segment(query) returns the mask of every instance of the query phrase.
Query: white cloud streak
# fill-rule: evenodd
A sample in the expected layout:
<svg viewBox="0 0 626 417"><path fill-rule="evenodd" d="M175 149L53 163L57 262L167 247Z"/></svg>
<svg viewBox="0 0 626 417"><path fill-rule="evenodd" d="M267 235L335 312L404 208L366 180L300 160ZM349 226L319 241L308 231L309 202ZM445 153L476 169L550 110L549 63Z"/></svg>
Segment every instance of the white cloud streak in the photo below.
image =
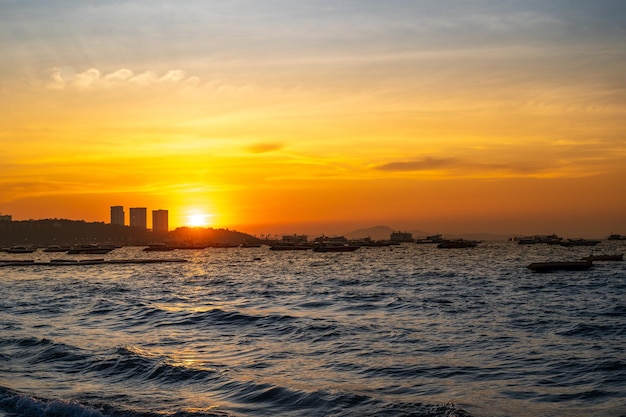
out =
<svg viewBox="0 0 626 417"><path fill-rule="evenodd" d="M147 87L157 85L175 84L188 85L197 85L199 81L198 77L192 76L187 76L185 72L179 69L171 70L161 74L154 71L148 71L137 73L129 69L124 68L108 73L104 73L96 68L90 68L82 72L75 73L71 67L55 68L50 69L50 75L47 87L53 89L63 89L70 88L82 90L101 89L105 89L133 85L141 87Z"/></svg>

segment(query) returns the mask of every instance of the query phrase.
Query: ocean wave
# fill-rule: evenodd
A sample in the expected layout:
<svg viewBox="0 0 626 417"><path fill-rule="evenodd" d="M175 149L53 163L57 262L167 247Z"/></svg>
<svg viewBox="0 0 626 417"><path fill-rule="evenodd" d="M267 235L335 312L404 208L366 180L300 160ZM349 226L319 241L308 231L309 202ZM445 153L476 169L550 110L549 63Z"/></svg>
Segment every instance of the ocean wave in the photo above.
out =
<svg viewBox="0 0 626 417"><path fill-rule="evenodd" d="M265 327L274 325L278 323L282 324L289 321L295 320L295 317L286 315L275 314L265 315L253 315L237 311L226 311L220 308L215 308L204 311L197 311L175 310L163 308L153 305L145 305L141 306L135 306L116 311L119 316L119 320L129 327L139 327L143 326L166 327L174 326L185 327L189 326L196 328L219 326L230 326L239 327L251 325L257 325Z"/></svg>
<svg viewBox="0 0 626 417"><path fill-rule="evenodd" d="M105 417L100 411L94 408L82 405L77 402L72 401L54 400L47 400L35 398L28 396L0 387L0 409L9 413L21 416L34 417Z"/></svg>
<svg viewBox="0 0 626 417"><path fill-rule="evenodd" d="M470 414L451 403L443 405L430 405L417 402L407 403L389 403L366 395L351 393L320 390L312 392L298 391L266 384L249 383L246 387L240 387L228 398L235 403L234 411L245 415L268 416L291 416L295 417L304 415L312 417L319 416L334 416L341 417L364 416L378 416L401 417L405 416L422 417L471 417Z"/></svg>
<svg viewBox="0 0 626 417"><path fill-rule="evenodd" d="M364 396L318 392L298 395L280 388L266 388L240 396L255 408L238 407L232 412L216 410L179 410L167 413L135 410L104 403L92 406L71 400L47 399L33 397L0 387L0 410L12 415L30 417L223 417L234 416L241 412L259 416L299 416L306 415L311 417L332 415L338 417L350 417L358 415L364 417L376 416L413 417L471 417L470 414L450 403L442 405L430 405L419 403L385 404ZM269 402L276 406L261 409L257 408L259 404Z"/></svg>
<svg viewBox="0 0 626 417"><path fill-rule="evenodd" d="M48 399L32 397L0 386L0 411L6 412L8 416L23 417L229 417L229 413L212 410L208 411L196 411L182 410L169 413L161 413L135 410L102 402L92 405L83 404L74 400Z"/></svg>
<svg viewBox="0 0 626 417"><path fill-rule="evenodd" d="M5 388L0 390L0 409L15 415L35 417L70 416L75 417L126 416L157 416L149 410L129 409L123 405L127 400L122 394L124 387L141 386L149 397L153 391L157 396L180 389L202 393L227 404L225 409L205 411L188 411L185 406L185 399L172 397L169 401L175 409L154 410L159 415L200 417L205 416L251 415L262 416L324 416L328 415L341 416L419 416L434 417L453 416L464 417L470 415L452 406L427 405L422 403L390 403L367 395L350 392L319 390L311 391L295 389L273 384L241 379L234 374L217 369L194 368L172 363L171 358L132 346L119 347L103 353L94 353L44 338L25 338L13 340L13 345L22 349L21 356L30 356L22 359L31 364L47 363L47 369L55 369L66 374L79 374L88 379L108 387L108 395L121 398L119 404L90 394L91 402L81 402L80 396L68 399L45 399L40 396L23 394Z"/></svg>

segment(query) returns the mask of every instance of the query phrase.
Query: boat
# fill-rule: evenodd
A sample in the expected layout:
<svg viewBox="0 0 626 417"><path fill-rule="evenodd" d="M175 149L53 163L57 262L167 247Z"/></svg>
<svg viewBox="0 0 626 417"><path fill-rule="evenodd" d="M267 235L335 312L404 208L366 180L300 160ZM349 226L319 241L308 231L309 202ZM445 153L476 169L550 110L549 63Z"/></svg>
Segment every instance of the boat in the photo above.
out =
<svg viewBox="0 0 626 417"><path fill-rule="evenodd" d="M259 248L262 246L261 243L249 242L245 242L240 245L241 248Z"/></svg>
<svg viewBox="0 0 626 417"><path fill-rule="evenodd" d="M360 239L353 239L348 242L352 245L357 245L361 247L371 248L380 247L385 247L393 245L390 241L386 240L373 240L369 237Z"/></svg>
<svg viewBox="0 0 626 417"><path fill-rule="evenodd" d="M37 248L33 247L19 246L13 246L6 250L7 253L16 254L32 253L36 251Z"/></svg>
<svg viewBox="0 0 626 417"><path fill-rule="evenodd" d="M454 248L472 248L477 246L479 242L477 241L461 239L454 240L445 240L437 245L438 248L443 248L447 249Z"/></svg>
<svg viewBox="0 0 626 417"><path fill-rule="evenodd" d="M562 271L560 270L569 271L578 271L590 269L593 264L593 261L583 260L579 261L561 261L543 262L531 263L526 267L534 272L545 272Z"/></svg>
<svg viewBox="0 0 626 417"><path fill-rule="evenodd" d="M567 239L569 240L558 242L562 246L570 247L575 246L594 246L600 243L600 240L582 239Z"/></svg>
<svg viewBox="0 0 626 417"><path fill-rule="evenodd" d="M3 260L0 260L0 267L9 266L13 266L30 265L35 263L35 261L33 260L16 260L7 259Z"/></svg>
<svg viewBox="0 0 626 417"><path fill-rule="evenodd" d="M163 243L154 243L156 244L151 244L143 249L143 251L151 252L154 251L160 251L158 252L166 251L170 251L174 250L174 248Z"/></svg>
<svg viewBox="0 0 626 417"><path fill-rule="evenodd" d="M68 246L51 245L44 249L43 252L52 253L57 253L66 252L70 250L71 248Z"/></svg>
<svg viewBox="0 0 626 417"><path fill-rule="evenodd" d="M624 255L622 254L597 254L595 255L590 255L586 257L581 258L581 260L592 261L622 261Z"/></svg>
<svg viewBox="0 0 626 417"><path fill-rule="evenodd" d="M514 239L517 240L518 244L524 245L535 244L558 244L564 239L554 233L550 235L539 235L527 236Z"/></svg>
<svg viewBox="0 0 626 417"><path fill-rule="evenodd" d="M275 251L297 251L310 250L314 247L308 244L293 244L283 243L280 243L273 245L268 249Z"/></svg>
<svg viewBox="0 0 626 417"><path fill-rule="evenodd" d="M102 264L106 263L105 259L100 258L98 259L87 259L79 260L78 263L80 265L89 265Z"/></svg>
<svg viewBox="0 0 626 417"><path fill-rule="evenodd" d="M360 246L356 245L350 245L346 244L344 245L320 245L313 248L314 253L315 252L351 252L356 250L360 248Z"/></svg>
<svg viewBox="0 0 626 417"><path fill-rule="evenodd" d="M414 242L414 240L411 233L405 232L395 232L395 231L391 233L390 238L389 240L396 243L405 243Z"/></svg>
<svg viewBox="0 0 626 417"><path fill-rule="evenodd" d="M110 252L116 248L115 246L107 245L87 244L89 245L84 245L72 246L67 252L67 254L106 254Z"/></svg>
<svg viewBox="0 0 626 417"><path fill-rule="evenodd" d="M626 240L626 236L625 236L618 234L612 234L606 239L609 240L615 240L617 241L622 240Z"/></svg>
<svg viewBox="0 0 626 417"><path fill-rule="evenodd" d="M427 236L424 238L419 238L415 240L415 243L420 244L436 244L443 243L445 240L442 236L441 234L437 234L433 235Z"/></svg>

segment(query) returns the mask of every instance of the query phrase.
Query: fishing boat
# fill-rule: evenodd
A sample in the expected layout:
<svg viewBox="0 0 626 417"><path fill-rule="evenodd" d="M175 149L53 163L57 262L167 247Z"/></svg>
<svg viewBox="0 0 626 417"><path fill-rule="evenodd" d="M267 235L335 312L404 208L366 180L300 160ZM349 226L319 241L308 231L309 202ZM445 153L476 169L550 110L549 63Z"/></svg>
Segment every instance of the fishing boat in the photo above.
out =
<svg viewBox="0 0 626 417"><path fill-rule="evenodd" d="M570 247L575 246L594 246L600 243L600 240L582 239L568 239L568 240L560 242L558 243L562 246Z"/></svg>
<svg viewBox="0 0 626 417"><path fill-rule="evenodd" d="M0 260L0 267L9 266L17 266L34 264L36 262L33 260L15 260L7 259L5 260Z"/></svg>
<svg viewBox="0 0 626 417"><path fill-rule="evenodd" d="M479 242L478 241L461 239L454 240L446 240L438 244L436 248L443 248L447 249L458 248L472 248L477 246Z"/></svg>
<svg viewBox="0 0 626 417"><path fill-rule="evenodd" d="M68 246L51 245L44 249L43 252L52 253L60 253L69 251L72 248Z"/></svg>
<svg viewBox="0 0 626 417"><path fill-rule="evenodd" d="M524 245L537 244L558 244L564 239L554 233L550 235L536 235L517 238L518 244Z"/></svg>
<svg viewBox="0 0 626 417"><path fill-rule="evenodd" d="M356 245L349 245L345 244L347 245L320 245L313 248L314 253L315 252L351 252L356 250L360 248L360 246Z"/></svg>
<svg viewBox="0 0 626 417"><path fill-rule="evenodd" d="M35 247L17 246L13 246L6 250L7 253L16 254L33 253L37 248Z"/></svg>
<svg viewBox="0 0 626 417"><path fill-rule="evenodd" d="M445 242L441 234L434 234L436 235L431 235L427 236L424 238L417 238L414 243L421 244L437 244Z"/></svg>
<svg viewBox="0 0 626 417"><path fill-rule="evenodd" d="M532 263L527 266L528 269L530 269L534 272L542 272L565 271L578 271L590 269L593 264L593 261L582 260L580 261L562 261L542 262Z"/></svg>
<svg viewBox="0 0 626 417"><path fill-rule="evenodd" d="M72 246L67 252L67 254L106 254L110 252L116 248L115 246L105 245L89 244L87 245Z"/></svg>
<svg viewBox="0 0 626 417"><path fill-rule="evenodd" d="M161 252L166 251L170 251L174 250L174 248L163 243L153 243L155 244L151 244L143 249L143 251L150 252L156 251Z"/></svg>
<svg viewBox="0 0 626 417"><path fill-rule="evenodd" d="M259 248L262 246L261 243L245 242L239 246L242 248Z"/></svg>
<svg viewBox="0 0 626 417"><path fill-rule="evenodd" d="M279 244L272 245L269 249L273 251L297 251L310 250L314 247L308 244L301 244L281 243L277 243Z"/></svg>

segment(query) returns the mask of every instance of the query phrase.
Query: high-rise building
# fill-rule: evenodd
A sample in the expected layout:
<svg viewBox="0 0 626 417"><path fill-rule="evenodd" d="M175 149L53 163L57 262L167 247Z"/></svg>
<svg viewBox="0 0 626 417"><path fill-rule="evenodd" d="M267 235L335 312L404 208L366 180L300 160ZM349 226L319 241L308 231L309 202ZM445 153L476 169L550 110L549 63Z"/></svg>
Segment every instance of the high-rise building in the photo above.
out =
<svg viewBox="0 0 626 417"><path fill-rule="evenodd" d="M0 214L0 221L12 221L12 215L4 215Z"/></svg>
<svg viewBox="0 0 626 417"><path fill-rule="evenodd" d="M111 206L110 211L111 222L110 223L114 225L122 225L122 227L125 223L125 214L123 206Z"/></svg>
<svg viewBox="0 0 626 417"><path fill-rule="evenodd" d="M140 228L143 230L147 229L147 209L144 207L140 208L129 208L130 227L135 228Z"/></svg>
<svg viewBox="0 0 626 417"><path fill-rule="evenodd" d="M168 210L164 210L160 209L161 210L152 210L152 228L153 232L161 233L169 231L168 220Z"/></svg>

